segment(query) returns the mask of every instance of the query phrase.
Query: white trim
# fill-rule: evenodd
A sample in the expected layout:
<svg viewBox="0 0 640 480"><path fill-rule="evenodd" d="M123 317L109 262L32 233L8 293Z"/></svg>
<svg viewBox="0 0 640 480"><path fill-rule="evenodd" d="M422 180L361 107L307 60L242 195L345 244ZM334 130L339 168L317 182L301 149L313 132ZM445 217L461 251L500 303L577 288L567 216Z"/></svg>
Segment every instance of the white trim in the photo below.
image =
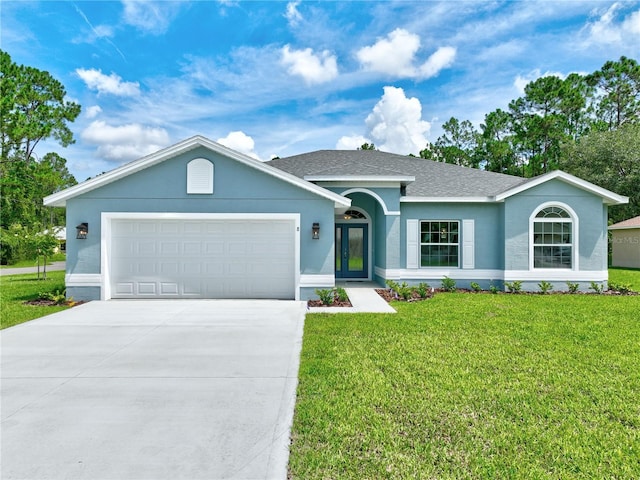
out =
<svg viewBox="0 0 640 480"><path fill-rule="evenodd" d="M453 279L486 280L502 280L504 275L504 271L495 269L480 269L468 270L457 268L444 269L440 268L397 269L385 269L375 266L375 274L380 277L387 279L413 279L417 280L436 279L441 279L446 276Z"/></svg>
<svg viewBox="0 0 640 480"><path fill-rule="evenodd" d="M492 197L473 196L465 197L431 197L409 196L402 196L400 199L400 203L491 203L495 201Z"/></svg>
<svg viewBox="0 0 640 480"><path fill-rule="evenodd" d="M636 229L640 230L640 225L630 226L626 226L616 227L612 225L608 227L608 230L614 231L619 230L625 230Z"/></svg>
<svg viewBox="0 0 640 480"><path fill-rule="evenodd" d="M342 206L350 206L350 200L323 188L243 154L212 141L202 136L197 135L149 155L133 161L115 169L74 186L48 196L44 198L44 206L65 206L67 200L88 192L179 155L199 147L203 147L298 187L333 201L337 207Z"/></svg>
<svg viewBox="0 0 640 480"><path fill-rule="evenodd" d="M333 274L300 274L300 288L331 288L335 286L335 278Z"/></svg>
<svg viewBox="0 0 640 480"><path fill-rule="evenodd" d="M402 182L366 181L326 181L316 183L323 188L348 188L352 187L373 188L392 188L399 189L403 184Z"/></svg>
<svg viewBox="0 0 640 480"><path fill-rule="evenodd" d="M579 252L580 248L579 237L579 220L577 215L573 209L568 205L562 202L550 201L538 205L533 211L529 218L529 250L529 268L532 272L533 270L550 271L560 270L569 271L579 271ZM570 216L572 227L572 265L571 269L547 269L534 267L534 223L536 220L536 215L543 209L554 206L564 209ZM547 218L547 219L540 218L538 221L545 223L562 222L567 224L566 219Z"/></svg>
<svg viewBox="0 0 640 480"><path fill-rule="evenodd" d="M146 219L155 220L159 219L194 220L291 220L294 224L294 276L294 300L300 300L300 213L174 213L138 212L101 212L101 273L101 300L107 300L111 298L110 274L110 260L112 232L112 220L117 219Z"/></svg>
<svg viewBox="0 0 640 480"><path fill-rule="evenodd" d="M102 274L65 274L65 286L70 287L102 287L103 278Z"/></svg>
<svg viewBox="0 0 640 480"><path fill-rule="evenodd" d="M506 191L500 194L496 195L495 200L499 202L507 198L554 179L557 179L603 198L604 203L611 205L627 204L630 201L628 197L622 196L584 180L569 174L560 170L556 170L536 177L520 185Z"/></svg>
<svg viewBox="0 0 640 480"><path fill-rule="evenodd" d="M547 270L537 269L536 271L520 270L479 269L475 270L451 269L385 269L375 266L375 275L386 279L401 280L418 280L441 279L446 276L453 279L468 280L523 281L597 281L608 281L608 270L598 271L573 271L565 269L557 269Z"/></svg>
<svg viewBox="0 0 640 480"><path fill-rule="evenodd" d="M392 211L388 210L387 206L383 199L375 192L365 188L356 187L346 190L340 194L343 197L349 194L354 193L364 193L369 195L375 198L379 203L382 206L384 214L388 216L394 215L398 216L402 213L399 211Z"/></svg>
<svg viewBox="0 0 640 480"><path fill-rule="evenodd" d="M608 277L608 270L598 271L575 271L567 269L537 269L533 271L521 270L509 270L504 272L504 280L507 281L575 281L607 281Z"/></svg>

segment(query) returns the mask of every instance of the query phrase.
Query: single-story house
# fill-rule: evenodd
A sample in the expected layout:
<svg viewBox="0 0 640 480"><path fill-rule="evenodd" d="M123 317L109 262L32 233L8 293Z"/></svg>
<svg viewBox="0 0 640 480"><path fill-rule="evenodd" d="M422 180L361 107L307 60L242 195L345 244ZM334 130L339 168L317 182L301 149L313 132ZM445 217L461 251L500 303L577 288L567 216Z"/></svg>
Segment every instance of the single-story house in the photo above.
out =
<svg viewBox="0 0 640 480"><path fill-rule="evenodd" d="M617 267L640 268L640 216L639 216L608 226L612 233L612 266Z"/></svg>
<svg viewBox="0 0 640 480"><path fill-rule="evenodd" d="M445 276L455 280L460 288L477 281L483 288L517 280L533 291L541 280L552 282L556 290L566 288L566 281L577 282L586 290L592 281L603 284L607 281L607 206L627 203L627 198L560 171L528 179L377 151L318 151L263 163L198 135L45 198L45 206L67 206L67 293L79 300L127 298L255 298L304 299L315 298L315 289L333 287L337 281L373 281L383 284L388 279L413 283L426 282L437 288Z"/></svg>

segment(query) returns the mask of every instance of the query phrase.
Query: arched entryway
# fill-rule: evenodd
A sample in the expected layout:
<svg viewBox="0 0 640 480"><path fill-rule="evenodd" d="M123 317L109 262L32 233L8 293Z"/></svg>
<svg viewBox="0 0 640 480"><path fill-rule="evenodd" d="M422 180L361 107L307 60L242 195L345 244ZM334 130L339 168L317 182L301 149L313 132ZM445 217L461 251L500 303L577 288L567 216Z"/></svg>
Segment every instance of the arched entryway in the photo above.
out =
<svg viewBox="0 0 640 480"><path fill-rule="evenodd" d="M370 270L371 260L371 240L370 231L371 219L364 209L357 207L352 207L342 214L335 217L335 270L336 278L343 279L357 279L366 280L371 278Z"/></svg>

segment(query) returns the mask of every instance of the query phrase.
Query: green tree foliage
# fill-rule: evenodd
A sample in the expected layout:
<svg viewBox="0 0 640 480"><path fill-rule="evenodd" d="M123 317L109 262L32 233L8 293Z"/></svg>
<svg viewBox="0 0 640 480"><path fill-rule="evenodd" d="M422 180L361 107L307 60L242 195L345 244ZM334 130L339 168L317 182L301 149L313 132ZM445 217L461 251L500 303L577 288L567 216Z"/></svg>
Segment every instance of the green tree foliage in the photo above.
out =
<svg viewBox="0 0 640 480"><path fill-rule="evenodd" d="M374 143L365 143L356 149L359 150L377 150Z"/></svg>
<svg viewBox="0 0 640 480"><path fill-rule="evenodd" d="M20 159L29 163L35 148L40 141L49 138L54 138L64 147L74 142L72 133L68 126L68 122L73 122L79 114L81 109L80 105L65 100L66 92L64 86L47 72L31 67L15 64L7 52L0 50L0 91L2 100L0 112L0 138L2 162Z"/></svg>
<svg viewBox="0 0 640 480"><path fill-rule="evenodd" d="M640 123L630 123L615 130L607 131L595 131L581 138L576 142L566 144L564 148L565 153L560 167L565 171L622 195L628 196L630 200L629 204L613 207L610 211L610 220L614 222L620 221L640 214Z"/></svg>
<svg viewBox="0 0 640 480"><path fill-rule="evenodd" d="M511 128L511 118L509 114L501 109L497 110L486 115L484 123L480 125L480 132L478 136L478 154L482 159L484 169L490 171L506 174L517 175L523 175L524 173L518 157L516 153L514 144L515 138Z"/></svg>
<svg viewBox="0 0 640 480"><path fill-rule="evenodd" d="M588 84L595 88L596 96L596 125L601 129L615 129L626 123L638 123L640 119L640 66L635 60L622 56L619 61L607 61L600 70L586 77Z"/></svg>
<svg viewBox="0 0 640 480"><path fill-rule="evenodd" d="M448 121L443 124L444 133L432 144L420 152L420 157L428 159L458 165L479 168L481 157L478 156L478 133L471 122L467 120L461 121L452 116Z"/></svg>
<svg viewBox="0 0 640 480"><path fill-rule="evenodd" d="M66 159L55 153L49 153L39 159L33 151L42 140L53 138L63 147L73 143L73 136L68 124L74 121L80 112L80 105L65 100L66 92L62 84L47 72L14 63L8 53L0 50L0 190L0 220L2 249L1 256L4 263L34 255L39 251L46 251L44 247L28 248L16 240L25 237L44 242L43 237L36 237L36 231L41 233L47 228L64 223L64 209L44 209L42 201L43 197L77 183L66 167ZM25 233L16 233L15 228L25 229Z"/></svg>

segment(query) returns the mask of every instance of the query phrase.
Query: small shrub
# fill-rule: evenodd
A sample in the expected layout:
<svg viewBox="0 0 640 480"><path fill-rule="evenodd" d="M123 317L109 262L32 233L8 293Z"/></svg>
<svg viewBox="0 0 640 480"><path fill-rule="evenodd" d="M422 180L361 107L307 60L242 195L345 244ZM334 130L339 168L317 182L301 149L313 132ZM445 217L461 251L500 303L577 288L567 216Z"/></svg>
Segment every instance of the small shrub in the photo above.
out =
<svg viewBox="0 0 640 480"><path fill-rule="evenodd" d="M522 290L522 281L515 281L513 282L505 282L505 286L509 292L510 293L517 294L521 292Z"/></svg>
<svg viewBox="0 0 640 480"><path fill-rule="evenodd" d="M445 276L441 282L442 284L442 289L447 292L454 292L456 289L456 284L455 280L452 279L446 276Z"/></svg>
<svg viewBox="0 0 640 480"><path fill-rule="evenodd" d="M481 291L481 289L480 285L476 282L471 282L470 286L473 291L476 292L476 293Z"/></svg>
<svg viewBox="0 0 640 480"><path fill-rule="evenodd" d="M492 294L496 294L499 293L499 289L496 285L492 284L491 284L489 288L489 290Z"/></svg>
<svg viewBox="0 0 640 480"><path fill-rule="evenodd" d="M348 297L347 293L345 289L341 287L336 287L335 291L335 295L338 301L341 302L346 302L348 301Z"/></svg>
<svg viewBox="0 0 640 480"><path fill-rule="evenodd" d="M430 287L429 284L422 282L421 284L420 282L416 289L417 292L421 298L427 298L428 296Z"/></svg>
<svg viewBox="0 0 640 480"><path fill-rule="evenodd" d="M543 294L547 294L549 291L553 290L553 286L550 282L544 281L542 281L538 283L538 287L540 288L540 292Z"/></svg>
<svg viewBox="0 0 640 480"><path fill-rule="evenodd" d="M577 292L579 288L579 283L574 283L567 281L566 284L568 288L569 293L573 293L571 294L577 293Z"/></svg>
<svg viewBox="0 0 640 480"><path fill-rule="evenodd" d="M388 279L388 280L385 281L385 283L389 289L390 289L396 293L398 293L398 292L400 285L396 281Z"/></svg>
<svg viewBox="0 0 640 480"><path fill-rule="evenodd" d="M609 282L608 285L609 290L618 292L624 295L628 294L633 292L631 284L625 283L621 283Z"/></svg>
<svg viewBox="0 0 640 480"><path fill-rule="evenodd" d="M403 282L399 287L397 292L404 300L408 300L412 298L414 290L414 288L410 286L405 282Z"/></svg>
<svg viewBox="0 0 640 480"><path fill-rule="evenodd" d="M319 297L323 305L330 305L334 303L335 299L335 294L333 289L316 289L315 292Z"/></svg>
<svg viewBox="0 0 640 480"><path fill-rule="evenodd" d="M602 294L604 289L602 285L597 283L593 281L592 280L589 288L595 292L597 294Z"/></svg>
<svg viewBox="0 0 640 480"><path fill-rule="evenodd" d="M62 290L56 290L52 292L43 292L39 293L38 298L51 301L58 305L62 305L67 303L66 293L66 289Z"/></svg>

